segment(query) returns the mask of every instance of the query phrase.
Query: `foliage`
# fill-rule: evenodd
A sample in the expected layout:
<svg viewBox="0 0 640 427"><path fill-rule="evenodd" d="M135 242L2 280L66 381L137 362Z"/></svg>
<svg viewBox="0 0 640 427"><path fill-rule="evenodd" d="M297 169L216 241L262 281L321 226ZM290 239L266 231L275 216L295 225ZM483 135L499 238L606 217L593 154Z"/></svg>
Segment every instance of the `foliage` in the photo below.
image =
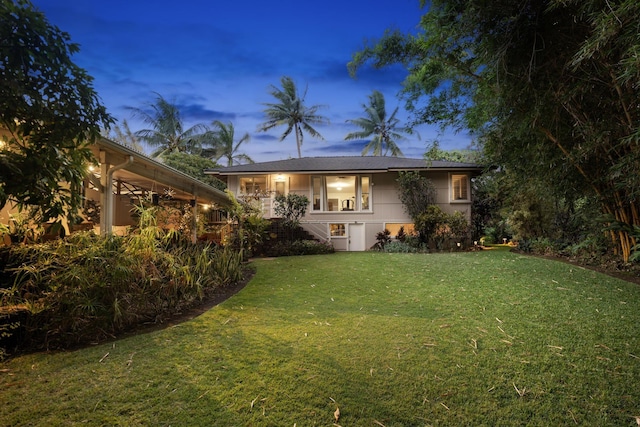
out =
<svg viewBox="0 0 640 427"><path fill-rule="evenodd" d="M414 253L418 252L418 248L414 247L407 243L397 240L399 241L391 241L384 245L383 251L387 253Z"/></svg>
<svg viewBox="0 0 640 427"><path fill-rule="evenodd" d="M286 129L279 139L283 141L287 136L293 132L295 134L298 153L298 157L301 158L301 148L303 141L304 131L315 138L324 139L320 134L312 125L320 125L329 123L328 119L322 116L317 113L321 106L317 105L309 107L305 106L306 88L301 97L298 92L297 87L291 77L283 76L281 80L282 89L276 87L272 85L270 93L279 103L269 103L263 104L267 107L264 112L268 120L259 127L258 131L266 131L278 126L286 126Z"/></svg>
<svg viewBox="0 0 640 427"><path fill-rule="evenodd" d="M356 119L346 121L362 129L361 130L347 134L345 140L367 139L371 137L371 139L361 152L363 156L371 151L374 156L386 156L389 151L393 157L403 156L402 152L396 142L404 138L402 133L411 134L414 132L409 128L402 128L398 126L400 121L396 116L398 110L398 106L387 118L384 95L375 89L369 97L369 104L362 104L366 116Z"/></svg>
<svg viewBox="0 0 640 427"><path fill-rule="evenodd" d="M140 228L128 236L97 236L91 232L76 233L66 238L42 244L12 246L3 250L2 256L5 261L0 275L1 307L14 307L17 313L25 313L19 329L22 341L17 343L20 349L66 348L77 344L103 340L117 333L142 323L159 321L192 304L217 287L239 281L242 276L241 254L229 248L219 249L203 244L195 245L175 234L165 232L157 226L154 209L139 208Z"/></svg>
<svg viewBox="0 0 640 427"><path fill-rule="evenodd" d="M242 253L230 247L225 247L212 252L211 267L217 284L224 286L240 282L243 278L243 258Z"/></svg>
<svg viewBox="0 0 640 427"><path fill-rule="evenodd" d="M130 130L127 120L122 120L122 127L118 124L114 124L110 129L103 130L103 135L107 138L122 145L131 149L138 152L143 152L143 148L135 134Z"/></svg>
<svg viewBox="0 0 640 427"><path fill-rule="evenodd" d="M434 141L424 155L427 162L436 161L446 161L460 163L467 163L478 164L483 161L481 152L477 150L444 150L440 149L438 141Z"/></svg>
<svg viewBox="0 0 640 427"><path fill-rule="evenodd" d="M384 249L388 243L389 244L391 241L390 231L386 228L382 231L377 233L376 236L376 242L373 246L372 249L380 251L384 250Z"/></svg>
<svg viewBox="0 0 640 427"><path fill-rule="evenodd" d="M306 196L293 193L290 193L286 195L280 194L276 195L275 200L274 211L276 215L283 218L285 226L292 228L299 226L300 220L305 214L309 204L309 200Z"/></svg>
<svg viewBox="0 0 640 427"><path fill-rule="evenodd" d="M279 241L269 247L265 255L272 257L289 256L312 255L318 255L334 253L336 251L330 242L321 242L314 240L296 240L294 241Z"/></svg>
<svg viewBox="0 0 640 427"><path fill-rule="evenodd" d="M235 223L236 226L233 233L229 236L229 240L224 244L230 244L237 249L246 257L250 256L258 247L263 241L265 232L269 225L269 221L263 218L261 203L260 199L256 197L237 198L229 189L225 190L230 200L230 205L225 208L231 222Z"/></svg>
<svg viewBox="0 0 640 427"><path fill-rule="evenodd" d="M38 223L73 215L81 206L82 200L79 190L84 178L86 164L94 159L88 146L99 136L101 126L107 126L114 121L101 103L92 86L92 78L72 61L72 56L79 51L78 45L71 42L69 35L53 25L27 0L4 1L0 9L0 112L0 128L8 132L0 142L0 210L9 202L16 203L20 210L28 210Z"/></svg>
<svg viewBox="0 0 640 427"><path fill-rule="evenodd" d="M397 181L399 185L398 190L398 195L408 215L413 219L426 210L428 206L434 204L436 200L436 190L435 186L431 180L421 175L416 171L403 171L399 172Z"/></svg>
<svg viewBox="0 0 640 427"><path fill-rule="evenodd" d="M209 169L214 169L220 167L217 163L211 160L195 154L191 154L184 152L173 152L162 155L162 162L166 165L182 172L206 184L223 191L226 189L226 184L217 178L204 173L204 170Z"/></svg>
<svg viewBox="0 0 640 427"><path fill-rule="evenodd" d="M640 75L640 39L636 24L640 11L640 3L635 0L608 1L604 0L529 0L522 2L498 0L489 3L481 0L434 0L421 20L421 32L413 36L389 31L380 41L355 54L350 65L352 72L367 62L379 67L400 62L409 68L409 75L404 83L406 98L415 123L437 123L457 129L468 129L481 144L490 162L504 167L520 185L533 181L558 196L596 197L603 213L631 226L640 226L640 174L631 173L639 169L640 111L637 104ZM609 233L622 259L627 260L637 240L623 229Z"/></svg>
<svg viewBox="0 0 640 427"><path fill-rule="evenodd" d="M407 233L405 231L404 226L401 226L398 231L396 235L396 239L401 242L404 242L407 237Z"/></svg>
<svg viewBox="0 0 640 427"><path fill-rule="evenodd" d="M239 140L235 141L235 129L233 123L224 123L220 121L214 121L212 124L215 129L208 133L207 142L213 148L203 150L202 155L208 157L215 159L216 162L223 158L227 161L227 166L232 166L236 163L255 163L247 154L237 152L241 145L250 141L250 137L249 133L245 133Z"/></svg>
<svg viewBox="0 0 640 427"><path fill-rule="evenodd" d="M468 237L469 225L465 215L461 212L457 211L452 214L448 214L444 212L436 205L431 205L415 219L415 227L419 234L422 242L434 242L437 250L443 250L445 241L450 241L454 244L462 243Z"/></svg>
<svg viewBox="0 0 640 427"><path fill-rule="evenodd" d="M202 144L205 139L207 130L206 126L202 124L197 124L185 130L179 107L175 104L165 99L162 95L155 93L156 97L155 102L146 104L144 108L126 107L132 112L133 116L140 119L151 128L139 130L134 133L135 137L155 148L151 155L153 157L162 157L167 154L175 152L183 152L191 154L199 154L202 150Z"/></svg>

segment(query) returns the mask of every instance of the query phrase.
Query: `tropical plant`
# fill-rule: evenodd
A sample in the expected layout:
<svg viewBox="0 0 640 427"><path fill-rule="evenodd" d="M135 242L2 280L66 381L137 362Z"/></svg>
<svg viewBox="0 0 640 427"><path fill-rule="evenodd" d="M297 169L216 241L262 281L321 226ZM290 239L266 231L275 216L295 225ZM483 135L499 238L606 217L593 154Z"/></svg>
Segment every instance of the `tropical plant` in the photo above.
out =
<svg viewBox="0 0 640 427"><path fill-rule="evenodd" d="M230 201L230 205L225 208L228 214L229 221L235 224L234 232L229 235L228 240L225 244L229 244L237 250L238 250L246 257L250 256L257 247L262 243L269 221L263 218L261 203L259 199L251 197L238 199L232 192L227 189L226 192Z"/></svg>
<svg viewBox="0 0 640 427"><path fill-rule="evenodd" d="M375 89L369 97L369 104L362 104L366 116L356 119L347 120L347 122L358 126L362 130L347 134L344 140L350 140L372 138L361 152L363 156L370 152L375 156L386 156L389 152L393 157L404 156L396 141L404 139L403 134L411 134L414 132L408 127L403 128L399 127L400 120L396 117L398 110L398 106L387 118L384 95Z"/></svg>
<svg viewBox="0 0 640 427"><path fill-rule="evenodd" d="M437 123L457 129L469 129L481 143L490 161L510 171L520 185L535 180L558 196L574 196L596 197L603 213L630 226L608 230L618 255L627 261L637 240L628 230L640 225L640 174L636 173L640 160L640 110L637 105L640 70L640 40L636 26L640 12L640 3L635 0L608 1L604 0L530 0L519 2L508 0L433 0L420 22L422 33L404 35L398 32L389 32L378 42L355 54L350 66L352 72L363 64L371 62L378 67L402 62L410 71L404 85L408 106L416 123Z"/></svg>
<svg viewBox="0 0 640 427"><path fill-rule="evenodd" d="M220 165L214 161L199 155L182 152L173 152L163 155L162 160L164 164L188 175L198 180L215 188L222 190L227 188L226 184L217 178L213 176L204 173L205 170L218 168Z"/></svg>
<svg viewBox="0 0 640 427"><path fill-rule="evenodd" d="M391 235L389 230L385 228L383 231L377 233L376 236L376 242L372 248L372 249L381 251L382 250L391 242Z"/></svg>
<svg viewBox="0 0 640 427"><path fill-rule="evenodd" d="M14 335L14 344L23 350L30 349L64 348L82 343L100 341L142 323L160 321L203 298L207 291L242 280L242 254L229 248L220 249L204 244L193 244L178 234L166 232L159 227L156 216L159 208L139 206L135 209L141 224L130 235L122 237L114 235L98 236L91 232L75 233L67 238L36 245L17 245L0 249L0 304L10 316L0 316L0 346L4 346L6 335ZM12 348L0 349L0 358L3 352Z"/></svg>
<svg viewBox="0 0 640 427"><path fill-rule="evenodd" d="M160 157L173 152L184 152L192 154L200 154L207 130L206 125L198 124L184 130L184 123L178 106L174 103L167 101L162 95L155 93L156 97L155 102L146 104L146 108L127 107L134 117L138 118L151 127L137 131L133 135L156 149L151 153L151 157Z"/></svg>
<svg viewBox="0 0 640 427"><path fill-rule="evenodd" d="M109 126L113 121L93 89L91 76L72 61L72 56L79 51L79 46L71 42L69 34L50 24L43 13L35 9L28 0L5 1L0 6L0 116L0 127L7 132L0 140L0 210L9 202L15 203L20 210L28 210L38 223L65 216L72 218L82 204L80 188L85 177L86 164L94 159L88 145L100 136L100 128Z"/></svg>
<svg viewBox="0 0 640 427"><path fill-rule="evenodd" d="M212 124L214 128L208 135L208 143L214 148L208 149L204 149L202 155L213 159L217 162L224 157L226 161L227 166L231 166L237 163L255 163L247 154L237 152L241 145L250 141L250 137L249 133L245 133L241 138L236 141L234 125L230 122L226 123L219 121L214 121Z"/></svg>
<svg viewBox="0 0 640 427"><path fill-rule="evenodd" d="M300 220L305 214L309 204L309 200L306 196L293 193L286 194L288 195L278 194L275 198L275 203L274 210L275 214L283 218L284 218L284 224L290 228L294 228L298 226L300 222Z"/></svg>
<svg viewBox="0 0 640 427"><path fill-rule="evenodd" d="M301 158L301 148L303 141L304 131L314 138L324 139L321 135L312 125L319 125L326 124L330 121L316 112L322 107L318 104L310 107L305 106L306 89L301 97L294 82L291 77L283 76L281 80L282 89L276 87L271 85L270 94L279 102L263 104L267 107L264 111L267 118L266 122L259 126L258 131L267 131L275 127L286 126L284 133L279 137L282 142L287 136L293 132L295 134L298 153L298 157Z"/></svg>
<svg viewBox="0 0 640 427"><path fill-rule="evenodd" d="M416 171L400 171L397 180L399 185L398 190L398 196L403 205L405 210L410 217L414 219L431 205L435 203L437 192L435 186L431 180L421 175Z"/></svg>
<svg viewBox="0 0 640 427"><path fill-rule="evenodd" d="M139 152L143 152L143 148L139 141L137 136L131 130L126 119L122 121L122 126L115 124L109 129L102 130L105 137L120 144L124 146L132 149Z"/></svg>

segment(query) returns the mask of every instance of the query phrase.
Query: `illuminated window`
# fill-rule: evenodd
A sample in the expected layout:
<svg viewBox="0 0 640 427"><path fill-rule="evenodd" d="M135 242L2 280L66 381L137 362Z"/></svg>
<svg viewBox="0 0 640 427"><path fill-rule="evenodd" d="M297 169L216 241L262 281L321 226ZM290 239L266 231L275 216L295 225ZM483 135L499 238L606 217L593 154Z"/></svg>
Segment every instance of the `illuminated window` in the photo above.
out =
<svg viewBox="0 0 640 427"><path fill-rule="evenodd" d="M335 223L337 224L329 224L330 236L335 237L345 237L346 235L346 229L345 224L339 224Z"/></svg>
<svg viewBox="0 0 640 427"><path fill-rule="evenodd" d="M405 235L414 233L414 223L386 223L385 226L386 229L389 230L391 236L396 237L402 227Z"/></svg>
<svg viewBox="0 0 640 427"><path fill-rule="evenodd" d="M451 201L467 201L470 199L469 194L469 180L467 175L451 175Z"/></svg>
<svg viewBox="0 0 640 427"><path fill-rule="evenodd" d="M327 212L347 212L371 210L371 181L370 176L345 175L341 176L314 176L311 178L312 196L312 211Z"/></svg>
<svg viewBox="0 0 640 427"><path fill-rule="evenodd" d="M240 193L244 195L260 194L267 191L267 180L266 176L255 176L251 177L240 177Z"/></svg>

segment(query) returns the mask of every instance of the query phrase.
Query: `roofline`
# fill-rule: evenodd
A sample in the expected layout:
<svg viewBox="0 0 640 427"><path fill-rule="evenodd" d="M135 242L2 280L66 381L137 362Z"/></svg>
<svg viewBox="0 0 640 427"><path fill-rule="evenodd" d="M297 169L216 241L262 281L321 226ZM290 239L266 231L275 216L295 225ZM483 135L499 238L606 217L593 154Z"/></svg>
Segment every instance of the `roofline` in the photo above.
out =
<svg viewBox="0 0 640 427"><path fill-rule="evenodd" d="M282 173L291 174L303 174L307 175L316 174L333 174L376 173L398 172L407 171L427 171L431 170L446 171L480 171L484 168L480 166L476 167L466 165L463 167L435 167L431 166L422 168L398 168L374 169L363 169L359 170L355 169L337 170L320 170L298 171L285 170L277 171L251 171L229 172L222 173L218 170L205 170L205 174L211 175L224 176L257 175L265 175Z"/></svg>
<svg viewBox="0 0 640 427"><path fill-rule="evenodd" d="M124 168L130 172L152 180L160 181L159 177L146 174L144 169L138 168L136 164L145 166L153 170L157 170L167 173L168 177L177 180L164 183L165 184L174 186L183 191L189 192L197 197L209 198L213 202L219 203L225 205L230 204L228 195L224 192L216 188L202 182L182 172L157 161L135 150L103 137L101 137L96 141L96 145L104 147L119 154L126 156L132 156L134 160L133 164Z"/></svg>

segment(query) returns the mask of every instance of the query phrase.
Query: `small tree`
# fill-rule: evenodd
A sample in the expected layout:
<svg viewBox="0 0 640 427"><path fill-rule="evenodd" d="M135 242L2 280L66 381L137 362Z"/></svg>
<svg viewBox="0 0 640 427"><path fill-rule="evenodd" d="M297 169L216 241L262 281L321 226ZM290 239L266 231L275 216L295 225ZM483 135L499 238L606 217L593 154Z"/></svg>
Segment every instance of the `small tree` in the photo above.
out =
<svg viewBox="0 0 640 427"><path fill-rule="evenodd" d="M252 254L256 247L262 243L264 233L268 226L268 221L263 218L261 207L256 205L257 198L237 199L233 193L227 189L225 192L232 203L226 209L229 215L229 220L235 222L237 227L231 238L230 244L234 245L242 252L243 256L248 256Z"/></svg>
<svg viewBox="0 0 640 427"><path fill-rule="evenodd" d="M66 216L73 218L82 203L80 188L85 177L87 162L94 160L88 145L100 135L100 127L108 127L113 121L92 87L92 78L72 61L71 56L79 51L78 45L70 41L69 35L47 21L46 17L25 0L2 1L0 8L0 107L0 128L4 128L8 133L0 145L0 210L8 202L14 202L20 210L27 209L38 223Z"/></svg>
<svg viewBox="0 0 640 427"><path fill-rule="evenodd" d="M426 211L429 206L434 204L436 200L436 188L432 181L419 174L420 172L410 171L400 172L397 181L399 184L398 195L404 206L405 210L410 217L415 220L421 214Z"/></svg>
<svg viewBox="0 0 640 427"><path fill-rule="evenodd" d="M283 218L285 226L292 228L299 226L300 220L305 214L310 201L306 196L293 193L289 193L287 196L280 194L276 196L274 211L277 215Z"/></svg>

